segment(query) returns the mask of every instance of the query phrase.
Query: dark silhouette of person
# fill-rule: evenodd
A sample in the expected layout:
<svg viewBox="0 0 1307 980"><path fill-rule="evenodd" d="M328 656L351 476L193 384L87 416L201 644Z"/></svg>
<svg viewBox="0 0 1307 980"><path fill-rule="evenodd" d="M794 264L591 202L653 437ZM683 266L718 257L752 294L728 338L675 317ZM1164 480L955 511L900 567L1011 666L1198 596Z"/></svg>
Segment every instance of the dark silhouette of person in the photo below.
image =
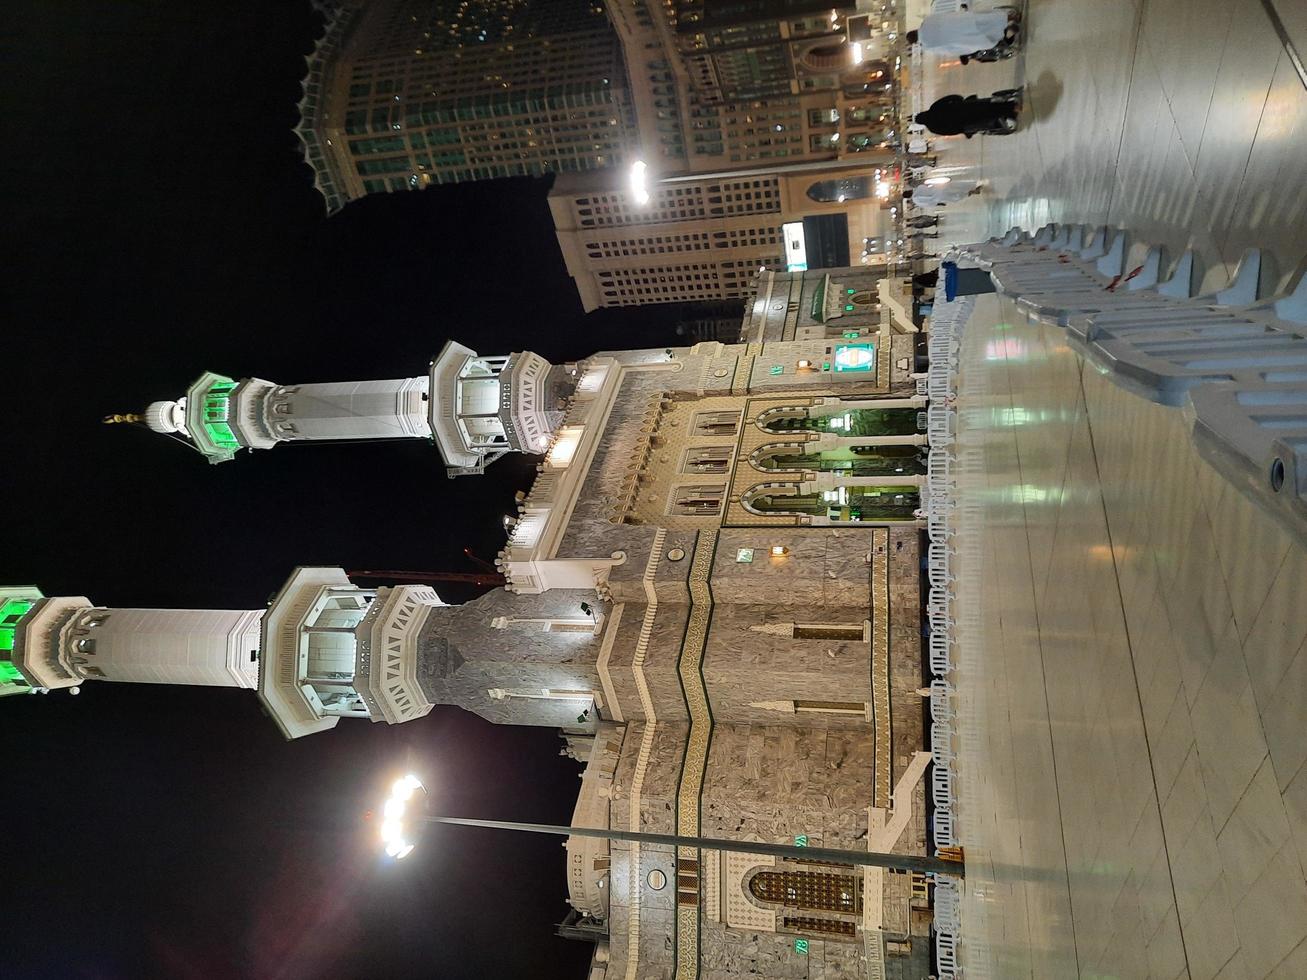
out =
<svg viewBox="0 0 1307 980"><path fill-rule="evenodd" d="M1020 105L1015 99L981 99L974 95L966 96L954 94L943 97L933 103L929 109L916 115L914 120L937 135L964 135L968 138L981 132L1009 133L1015 130Z"/></svg>

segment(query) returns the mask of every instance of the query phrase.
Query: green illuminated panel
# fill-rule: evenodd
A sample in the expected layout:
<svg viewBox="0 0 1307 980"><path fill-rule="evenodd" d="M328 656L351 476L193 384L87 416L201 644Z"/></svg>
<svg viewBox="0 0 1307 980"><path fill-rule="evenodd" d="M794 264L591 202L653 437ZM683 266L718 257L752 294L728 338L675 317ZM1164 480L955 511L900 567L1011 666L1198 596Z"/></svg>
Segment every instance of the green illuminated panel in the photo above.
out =
<svg viewBox="0 0 1307 980"><path fill-rule="evenodd" d="M0 651L10 651L13 647L15 628L18 622L32 607L35 603L35 599L13 598L4 601L0 606ZM5 663L4 666L12 666Z"/></svg>
<svg viewBox="0 0 1307 980"><path fill-rule="evenodd" d="M866 343L858 344L836 344L834 354L835 372L852 372L871 371L875 366L875 344Z"/></svg>
<svg viewBox="0 0 1307 980"><path fill-rule="evenodd" d="M187 391L187 426L197 449L213 463L225 461L232 458L241 446L230 423L230 394L239 385L235 380L212 372L206 372Z"/></svg>

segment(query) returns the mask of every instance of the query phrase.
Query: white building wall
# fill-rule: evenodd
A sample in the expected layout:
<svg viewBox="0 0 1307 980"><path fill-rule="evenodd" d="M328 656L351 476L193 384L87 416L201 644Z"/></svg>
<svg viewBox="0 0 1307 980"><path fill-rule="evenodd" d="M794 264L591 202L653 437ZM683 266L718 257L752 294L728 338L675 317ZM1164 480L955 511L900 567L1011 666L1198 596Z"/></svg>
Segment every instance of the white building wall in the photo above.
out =
<svg viewBox="0 0 1307 980"><path fill-rule="evenodd" d="M176 684L255 688L258 680L258 662L250 656L259 650L261 611L134 609L95 609L83 613L66 628L61 639L66 655L89 678L126 682ZM100 625L89 624L100 619Z"/></svg>

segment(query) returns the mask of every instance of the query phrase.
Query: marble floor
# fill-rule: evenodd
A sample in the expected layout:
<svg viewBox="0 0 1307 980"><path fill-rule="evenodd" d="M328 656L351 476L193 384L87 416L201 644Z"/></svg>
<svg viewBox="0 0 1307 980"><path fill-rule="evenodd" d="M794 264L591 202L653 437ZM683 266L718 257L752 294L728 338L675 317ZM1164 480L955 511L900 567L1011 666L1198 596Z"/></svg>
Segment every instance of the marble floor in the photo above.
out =
<svg viewBox="0 0 1307 980"><path fill-rule="evenodd" d="M1149 403L1120 389L1067 346L1061 328L1028 322L1007 298L982 296L964 334L959 396L959 499L957 614L960 625L958 797L958 834L967 851L962 958L967 977L1304 978L1307 970L1307 550L1195 455L1181 411Z"/></svg>
<svg viewBox="0 0 1307 980"><path fill-rule="evenodd" d="M1147 241L1167 244L1174 253L1191 246L1200 258L1207 285L1221 286L1246 247L1262 246L1278 261L1267 277L1271 286L1287 280L1307 252L1307 79L1298 74L1307 52L1307 1L1286 0L1026 0L1027 42L1021 56L1002 63L961 65L954 59L928 59L925 68L926 103L948 92L985 94L1024 85L1027 103L1018 132L1012 136L936 139L941 168L987 182L984 195L946 208L940 243L973 241L1018 223L1032 230L1049 221L1125 226ZM1275 11L1290 44L1280 38L1266 5Z"/></svg>
<svg viewBox="0 0 1307 980"><path fill-rule="evenodd" d="M1307 550L1219 478L1193 451L1182 414L1126 394L1067 347L1060 329L1027 322L1006 299L982 297L965 335L960 397L959 673L958 832L968 856L961 959L967 977L1307 978ZM985 193L945 209L938 247L1053 221L1115 225L1172 250L1196 249L1206 287L1221 287L1245 248L1260 245L1276 262L1266 285L1283 286L1307 252L1307 93L1292 51L1307 52L1307 2L1292 0L1029 0L1022 56L991 66L937 58L925 67L926 103L944 93L980 94L1025 85L1026 111L1015 136L937 139L941 169L985 182ZM1283 24L1287 46L1266 9L1268 2Z"/></svg>

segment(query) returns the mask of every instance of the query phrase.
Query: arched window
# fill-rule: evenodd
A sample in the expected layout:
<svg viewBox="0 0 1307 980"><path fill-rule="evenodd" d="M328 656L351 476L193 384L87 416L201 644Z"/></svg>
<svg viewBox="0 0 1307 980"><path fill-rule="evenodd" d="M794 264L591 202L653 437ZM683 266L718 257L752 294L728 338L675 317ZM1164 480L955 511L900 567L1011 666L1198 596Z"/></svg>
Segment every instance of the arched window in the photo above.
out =
<svg viewBox="0 0 1307 980"><path fill-rule="evenodd" d="M832 203L863 199L871 197L874 191L874 180L869 175L859 177L833 178L815 182L809 186L806 193L811 200L821 203Z"/></svg>
<svg viewBox="0 0 1307 980"><path fill-rule="evenodd" d="M862 911L862 878L851 875L809 871L760 871L749 881L749 889L752 895L760 901L803 910L855 913Z"/></svg>

